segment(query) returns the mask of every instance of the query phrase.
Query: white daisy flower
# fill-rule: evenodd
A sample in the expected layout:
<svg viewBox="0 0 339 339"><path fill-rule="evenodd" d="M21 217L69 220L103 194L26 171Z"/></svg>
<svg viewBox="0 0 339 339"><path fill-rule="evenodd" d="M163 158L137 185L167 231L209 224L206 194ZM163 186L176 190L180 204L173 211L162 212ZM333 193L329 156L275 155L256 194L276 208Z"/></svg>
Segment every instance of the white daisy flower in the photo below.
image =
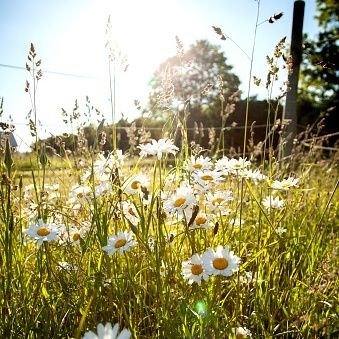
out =
<svg viewBox="0 0 339 339"><path fill-rule="evenodd" d="M253 283L257 280L254 277L253 272L249 271L244 271L239 277L241 283L247 285L251 283Z"/></svg>
<svg viewBox="0 0 339 339"><path fill-rule="evenodd" d="M45 184L44 186L44 190L50 192L58 192L59 190L60 185L58 183L56 184Z"/></svg>
<svg viewBox="0 0 339 339"><path fill-rule="evenodd" d="M97 160L93 162L93 171L96 177L100 178L101 181L109 180L112 173L115 168L116 162L115 158L110 154L107 158L105 157L103 153L100 153Z"/></svg>
<svg viewBox="0 0 339 339"><path fill-rule="evenodd" d="M280 190L287 190L293 187L296 187L300 179L298 178L289 177L286 179L281 180L283 181L276 180L275 179L271 185L272 190L273 189Z"/></svg>
<svg viewBox="0 0 339 339"><path fill-rule="evenodd" d="M246 169L250 164L250 161L247 161L245 157L244 160L241 156L239 159L234 159L234 158L229 160L227 165L227 169L230 173L235 174L241 174L239 171Z"/></svg>
<svg viewBox="0 0 339 339"><path fill-rule="evenodd" d="M275 230L275 231L278 235L282 235L283 233L287 232L287 229L283 227L277 227Z"/></svg>
<svg viewBox="0 0 339 339"><path fill-rule="evenodd" d="M113 255L117 250L120 254L124 252L125 251L130 251L131 247L135 246L136 244L134 240L134 236L133 232L125 230L126 231L120 232L119 232L115 235L110 236L108 240L108 244L102 248L109 256Z"/></svg>
<svg viewBox="0 0 339 339"><path fill-rule="evenodd" d="M46 184L45 183L44 188L40 193L42 199L45 199L45 201L51 201L60 197L59 188L59 184Z"/></svg>
<svg viewBox="0 0 339 339"><path fill-rule="evenodd" d="M141 158L146 156L149 155L153 156L157 156L158 160L161 160L163 153L166 154L170 153L174 155L179 151L178 147L174 145L173 141L169 139L160 139L157 141L153 139L152 138L151 143L144 144L137 146L140 150L140 156Z"/></svg>
<svg viewBox="0 0 339 339"><path fill-rule="evenodd" d="M118 168L122 167L121 166L124 162L124 155L123 155L121 150L117 150L115 155L112 151L107 156L106 158L103 153L98 154L98 159L94 161L93 166L93 172L96 177L97 178L101 181L109 181L114 169ZM82 180L87 180L91 174L91 171L88 171L83 175Z"/></svg>
<svg viewBox="0 0 339 339"><path fill-rule="evenodd" d="M202 255L202 260L204 264L204 267L209 275L215 275L230 276L237 271L240 262L240 258L235 255L233 251L229 251L229 246L224 247L219 245L215 251L210 248Z"/></svg>
<svg viewBox="0 0 339 339"><path fill-rule="evenodd" d="M122 202L123 216L135 226L137 226L139 222L140 219L139 214L134 204L127 200Z"/></svg>
<svg viewBox="0 0 339 339"><path fill-rule="evenodd" d="M70 273L78 270L78 267L77 266L64 261L61 261L57 263L58 266L56 267L60 270L63 270L68 272Z"/></svg>
<svg viewBox="0 0 339 339"><path fill-rule="evenodd" d="M192 187L188 186L181 186L177 189L176 193L171 196L166 200L164 202L164 208L165 212L172 213L178 213L178 216L182 216L184 214L184 210L188 208L190 208L191 209L194 204L196 200Z"/></svg>
<svg viewBox="0 0 339 339"><path fill-rule="evenodd" d="M205 192L211 189L215 184L223 179L222 173L220 172L207 170L205 171L198 171L194 173L193 172L192 179L196 185L194 186L198 189L203 192Z"/></svg>
<svg viewBox="0 0 339 339"><path fill-rule="evenodd" d="M207 229L211 227L212 225L211 221L214 216L212 215L208 215L204 213L198 213L198 214L195 218L191 226L190 225L190 229L195 229L200 228Z"/></svg>
<svg viewBox="0 0 339 339"><path fill-rule="evenodd" d="M246 222L246 220L238 218L234 218L230 219L230 224L236 227L241 226L239 225L244 225Z"/></svg>
<svg viewBox="0 0 339 339"><path fill-rule="evenodd" d="M256 184L257 183L261 181L267 180L267 176L263 174L258 170L245 169L244 172L244 176L245 178L253 180Z"/></svg>
<svg viewBox="0 0 339 339"><path fill-rule="evenodd" d="M105 157L103 153L100 153L97 160L94 163L94 172L97 174L103 171L103 169L105 173L111 173L115 168L119 168L124 162L125 157L122 153L122 150L117 150L115 155L113 152L110 153Z"/></svg>
<svg viewBox="0 0 339 339"><path fill-rule="evenodd" d="M64 226L60 232L59 238L62 243L68 243L74 245L80 246L80 239L84 239L84 238L86 234L89 230L91 224L87 222L83 222L82 224L78 226L74 225Z"/></svg>
<svg viewBox="0 0 339 339"><path fill-rule="evenodd" d="M284 208L284 201L282 200L278 197L267 196L263 201L263 205L267 210L276 209L280 209Z"/></svg>
<svg viewBox="0 0 339 339"><path fill-rule="evenodd" d="M44 186L43 190L41 190L37 187L36 187L32 184L30 184L25 187L23 191L22 196L24 200L29 200L34 198L36 194L35 190L37 190L37 193L40 197L42 202L51 202L59 197L60 199L59 184L44 184Z"/></svg>
<svg viewBox="0 0 339 339"><path fill-rule="evenodd" d="M201 156L197 157L197 158L192 155L190 159L185 162L185 167L188 171L193 172L199 171L210 170L212 167L212 163L210 158Z"/></svg>
<svg viewBox="0 0 339 339"><path fill-rule="evenodd" d="M138 175L134 175L127 179L123 185L122 189L128 194L131 194L140 193L142 187L147 187L149 184L149 180L147 176L140 174L136 174Z"/></svg>
<svg viewBox="0 0 339 339"><path fill-rule="evenodd" d="M215 170L218 171L219 171L226 175L228 174L228 168L229 158L225 156L221 157L223 158L217 160L215 164Z"/></svg>
<svg viewBox="0 0 339 339"><path fill-rule="evenodd" d="M245 327L236 327L238 328L234 328L232 331L235 335L236 339L239 339L252 338L252 335L250 331Z"/></svg>
<svg viewBox="0 0 339 339"><path fill-rule="evenodd" d="M182 264L182 274L185 280L186 279L187 279L189 284L197 283L200 287L203 278L206 282L209 278L209 275L205 269L204 264L199 254L194 254L188 261L184 261Z"/></svg>
<svg viewBox="0 0 339 339"><path fill-rule="evenodd" d="M97 326L97 334L91 331L86 332L83 337L83 339L128 339L130 338L132 334L129 330L125 329L124 329L119 333L119 324L117 323L112 327L111 323L106 323L105 327L103 324L99 323Z"/></svg>
<svg viewBox="0 0 339 339"><path fill-rule="evenodd" d="M26 207L25 206L22 210L22 215L26 217L26 219L28 219L31 224L31 222L33 223L37 216L38 205L33 202L29 202Z"/></svg>
<svg viewBox="0 0 339 339"><path fill-rule="evenodd" d="M225 209L229 202L233 200L232 193L231 191L226 190L224 191L218 191L213 193L209 192L207 193L206 198L206 202L208 209L212 211L217 210L225 210Z"/></svg>
<svg viewBox="0 0 339 339"><path fill-rule="evenodd" d="M69 194L69 198L68 202L72 204L73 203L83 203L87 201L92 198L93 195L92 192L91 188L89 186L77 185L73 185L71 189Z"/></svg>
<svg viewBox="0 0 339 339"><path fill-rule="evenodd" d="M99 184L100 185L95 186L95 197L99 198L100 196L104 196L109 194L113 192L112 183L109 181L104 181Z"/></svg>
<svg viewBox="0 0 339 339"><path fill-rule="evenodd" d="M57 225L55 224L46 224L40 219L39 219L37 224L33 224L29 226L29 228L24 230L24 233L33 239L36 240L37 246L37 248L41 246L43 242L47 242L55 240L58 240L59 229Z"/></svg>

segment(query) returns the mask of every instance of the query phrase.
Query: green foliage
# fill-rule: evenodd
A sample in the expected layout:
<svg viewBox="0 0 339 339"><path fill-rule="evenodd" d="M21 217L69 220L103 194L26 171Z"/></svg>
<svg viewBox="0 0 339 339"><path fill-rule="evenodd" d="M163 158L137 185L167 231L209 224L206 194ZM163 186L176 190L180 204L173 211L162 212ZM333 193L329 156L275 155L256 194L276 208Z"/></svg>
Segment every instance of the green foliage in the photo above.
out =
<svg viewBox="0 0 339 339"><path fill-rule="evenodd" d="M336 315L338 308L337 255L338 196L335 183L338 174L334 159L329 159L316 166L301 154L298 155L299 168L293 174L300 177L299 187L279 191L275 194L285 201L285 209L267 211L262 204L262 199L271 192L270 185L273 179L283 178L290 173L275 166L267 173L271 179L258 182L246 178L241 189L240 172L227 175L207 192L197 194L200 211L206 211L206 194L216 190L232 192L235 198L226 205L230 212L215 213L211 227L190 229L191 221L164 212L164 193L172 195L181 183L193 179L186 169L180 155L175 159L175 168L167 166L165 157L160 161L153 157L151 167L143 160L131 166L119 166L115 169L108 167L109 159L97 159L93 153L96 171L108 174L107 170L114 172L114 180L106 181L106 192L85 198L80 194L74 195L73 183L77 185L79 173L75 170L62 173L56 176L53 167L47 167L44 188L36 174L26 184L14 177L6 177L5 154L2 165L2 183L0 193L0 218L1 222L0 239L3 249L0 262L1 337L68 337L81 336L87 330L95 330L97 323L116 322L131 330L135 338L232 338L232 329L242 326L251 330L253 337L330 337L338 333L339 325ZM238 271L229 276L212 276L200 285L187 283L182 274L182 263L194 254L203 252L220 244L228 245L241 259ZM46 241L39 249L34 241L22 232L36 221L36 205L41 207L48 227L55 223L60 231L58 241ZM137 244L131 251L108 256L103 250L109 236L123 230L132 231ZM124 181L143 171L153 180L133 195L126 192ZM90 176L86 183L93 193L102 183L98 177ZM150 203L144 204L141 193L150 195ZM234 219L240 214L243 222L241 226L236 226ZM89 161L82 174L94 167ZM126 202L130 205L128 211L121 208ZM77 198L73 203L67 201L71 195ZM277 233L278 228L284 228L286 233ZM33 188L28 186L33 181Z"/></svg>
<svg viewBox="0 0 339 339"><path fill-rule="evenodd" d="M220 125L221 119L220 115L221 105L221 101L220 96L233 94L237 90L240 83L239 78L231 72L232 66L228 65L224 53L220 51L220 47L212 44L205 40L200 40L195 43L185 52L180 44L178 47L178 51L177 55L169 58L159 66L155 73L151 84L153 89L150 95L149 101L149 105L153 118L165 121L171 113L182 110L184 105L189 113L189 119L198 122L204 121L207 126L216 125Z"/></svg>
<svg viewBox="0 0 339 339"><path fill-rule="evenodd" d="M339 99L339 83L338 79L339 67L338 55L339 21L339 5L338 1L332 0L317 0L317 17L320 29L316 39L311 39L306 36L304 46L304 62L301 68L301 83L299 97L299 121L305 124L313 122L315 118L319 117L320 113L329 110L329 118L326 119L327 131L335 131L339 123L338 115L335 110L338 105ZM310 112L308 115L306 111Z"/></svg>

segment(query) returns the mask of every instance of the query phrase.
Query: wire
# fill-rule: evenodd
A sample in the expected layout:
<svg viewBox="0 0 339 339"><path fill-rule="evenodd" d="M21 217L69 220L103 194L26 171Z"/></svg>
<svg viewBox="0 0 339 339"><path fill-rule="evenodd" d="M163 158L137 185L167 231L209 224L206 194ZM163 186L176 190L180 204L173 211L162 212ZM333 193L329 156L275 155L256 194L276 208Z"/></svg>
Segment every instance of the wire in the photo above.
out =
<svg viewBox="0 0 339 339"><path fill-rule="evenodd" d="M100 78L93 76L88 75L84 75L69 73L60 72L47 70L43 70L43 73L53 74L57 75L73 77L78 78L82 78L91 79L100 80ZM12 65L4 64L0 63L0 67L13 69L26 70L26 68L24 67Z"/></svg>
<svg viewBox="0 0 339 339"><path fill-rule="evenodd" d="M204 127L200 128L200 127L196 128L192 127L190 128L185 128L188 130L206 130L204 131L211 129L219 130L222 128L220 127ZM67 125L63 124L39 124L38 128L49 127L64 127ZM237 130L238 129L245 129L245 126L229 126L223 128L225 131L233 129ZM266 124L262 125L247 126L247 129L254 128L252 129L261 128L265 128L268 126ZM164 128L160 127L145 127L146 130L161 130ZM27 123L11 122L12 125L22 125L20 126L28 125L28 121ZM116 126L116 128L121 130L132 127L130 126ZM270 126L268 127L274 127L272 126L274 125ZM136 127L139 128L141 127Z"/></svg>

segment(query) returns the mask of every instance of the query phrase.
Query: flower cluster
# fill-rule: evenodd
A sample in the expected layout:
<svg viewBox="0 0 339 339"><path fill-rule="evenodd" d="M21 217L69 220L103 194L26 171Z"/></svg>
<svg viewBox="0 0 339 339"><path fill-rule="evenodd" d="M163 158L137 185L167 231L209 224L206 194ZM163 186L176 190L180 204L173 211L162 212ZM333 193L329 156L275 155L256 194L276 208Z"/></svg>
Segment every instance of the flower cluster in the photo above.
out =
<svg viewBox="0 0 339 339"><path fill-rule="evenodd" d="M251 164L246 158L230 159L226 155L214 162L208 157L200 155L191 157L185 161L183 173L179 179L173 174L165 178L164 190L161 190L161 205L166 215L168 224L183 220L190 229L208 229L213 226L218 218L232 214L230 204L234 198L227 178L245 178L252 181L256 184L261 181L267 182L272 194L267 196L262 200L262 204L268 211L279 210L285 208L285 201L278 196L273 195L276 190L285 191L297 186L299 179L290 177L281 181L277 180L272 181L259 171L250 168ZM108 199L115 199L117 191L121 194L119 204L115 205L114 215L121 220L125 220L125 224L137 227L147 208L158 198L155 192L149 192L150 178L142 173L135 173L124 178L122 166L125 157L120 150L105 156L101 153L81 178L79 183L71 187L68 200L70 216L73 212L73 220L77 220L80 214L87 210L83 215L84 219L90 217L93 207L93 200ZM23 209L23 214L33 221L24 233L36 241L38 247L44 242L56 240L63 244L68 243L79 245L90 229L89 223L79 221L76 225L64 225L61 219L56 221L54 216L53 222L44 223L40 219L36 224L38 205L34 200L33 185L26 187L23 191L23 201L27 203L27 207ZM140 156L152 155L161 160L165 153L175 155L178 149L170 139L162 139L143 145L139 145ZM136 244L132 240L133 234L126 230L110 237L104 250L110 255L116 252L127 251ZM53 210L53 205L60 197L59 186L45 184L40 193L41 203L45 211ZM236 226L245 223L244 219L240 220L235 214L228 220L230 225ZM115 245L117 240L127 242L122 246ZM286 229L279 228L277 232L281 234Z"/></svg>
<svg viewBox="0 0 339 339"><path fill-rule="evenodd" d="M216 250L209 248L201 255L195 253L189 260L182 262L182 274L184 278L188 280L189 284L197 283L200 286L202 280L207 281L211 275L219 275L227 277L231 276L234 272L238 271L238 267L240 262L240 258L235 255L234 252L229 250L229 246L224 247L219 245Z"/></svg>
<svg viewBox="0 0 339 339"><path fill-rule="evenodd" d="M28 228L23 231L25 235L35 241L38 248L45 242L55 241L59 241L60 244L65 244L80 245L80 239L84 239L87 233L90 231L91 225L89 222L81 222L77 225L71 224L66 226L65 224L59 223L45 223L42 219L38 219L37 223L32 223Z"/></svg>

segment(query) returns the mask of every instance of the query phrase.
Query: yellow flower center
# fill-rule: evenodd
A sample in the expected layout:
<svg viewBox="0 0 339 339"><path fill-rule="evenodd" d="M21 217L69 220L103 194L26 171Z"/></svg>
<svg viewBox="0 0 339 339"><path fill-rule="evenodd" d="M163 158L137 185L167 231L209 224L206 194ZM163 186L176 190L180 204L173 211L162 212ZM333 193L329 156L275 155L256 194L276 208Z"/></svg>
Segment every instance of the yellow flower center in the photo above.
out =
<svg viewBox="0 0 339 339"><path fill-rule="evenodd" d="M77 198L81 199L82 197L83 199L84 194L82 192L78 192L80 193L77 193Z"/></svg>
<svg viewBox="0 0 339 339"><path fill-rule="evenodd" d="M179 207L183 205L186 201L186 199L182 197L178 198L174 201L174 207L178 208Z"/></svg>
<svg viewBox="0 0 339 339"><path fill-rule="evenodd" d="M198 264L195 264L191 265L191 273L194 275L200 275L203 271L202 265Z"/></svg>
<svg viewBox="0 0 339 339"><path fill-rule="evenodd" d="M73 238L72 236L73 240L74 241L78 241L80 238L80 234L78 233L73 234Z"/></svg>
<svg viewBox="0 0 339 339"><path fill-rule="evenodd" d="M193 168L197 169L201 169L202 168L202 164L197 163L193 165Z"/></svg>
<svg viewBox="0 0 339 339"><path fill-rule="evenodd" d="M283 187L287 187L291 186L291 183L289 182L284 182L280 185Z"/></svg>
<svg viewBox="0 0 339 339"><path fill-rule="evenodd" d="M137 190L139 188L140 184L140 182L138 181L133 181L131 184L131 188L135 190Z"/></svg>
<svg viewBox="0 0 339 339"><path fill-rule="evenodd" d="M228 261L224 258L217 258L213 260L213 266L215 269L222 270L226 269L228 266Z"/></svg>
<svg viewBox="0 0 339 339"><path fill-rule="evenodd" d="M247 336L241 333L237 333L236 335L236 339L243 339L247 337Z"/></svg>
<svg viewBox="0 0 339 339"><path fill-rule="evenodd" d="M222 203L225 199L220 197L218 197L216 198L212 201L213 206L214 205L218 205Z"/></svg>
<svg viewBox="0 0 339 339"><path fill-rule="evenodd" d="M41 228L40 227L37 231L37 234L40 236L48 236L50 234L50 230L48 228L44 227Z"/></svg>
<svg viewBox="0 0 339 339"><path fill-rule="evenodd" d="M202 180L207 181L212 181L213 179L214 178L210 175L203 175L201 178Z"/></svg>
<svg viewBox="0 0 339 339"><path fill-rule="evenodd" d="M115 248L119 248L124 246L125 245L127 241L124 239L119 239L115 242L114 246Z"/></svg>
<svg viewBox="0 0 339 339"><path fill-rule="evenodd" d="M203 216L199 216L195 219L195 223L198 225L201 225L205 223L206 223L207 219L207 218Z"/></svg>

